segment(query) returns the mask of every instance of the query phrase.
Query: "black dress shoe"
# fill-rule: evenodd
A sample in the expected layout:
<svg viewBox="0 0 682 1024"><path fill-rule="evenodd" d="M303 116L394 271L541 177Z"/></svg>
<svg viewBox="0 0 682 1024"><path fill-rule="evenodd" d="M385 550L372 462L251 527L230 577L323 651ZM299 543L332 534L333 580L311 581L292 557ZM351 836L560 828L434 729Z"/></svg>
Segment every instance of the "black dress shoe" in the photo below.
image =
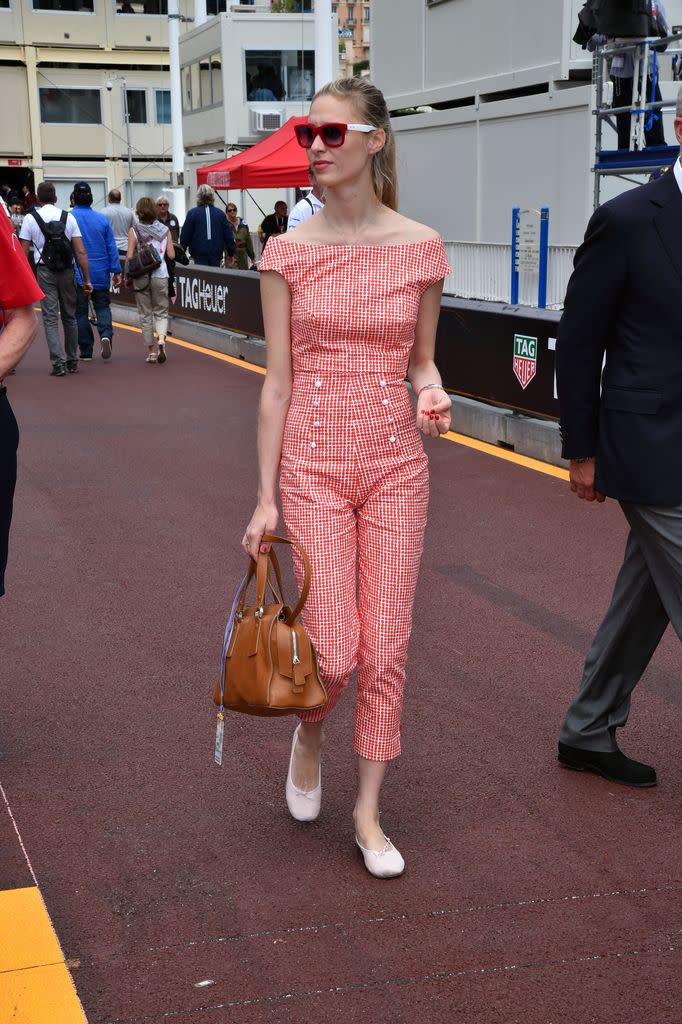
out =
<svg viewBox="0 0 682 1024"><path fill-rule="evenodd" d="M654 768L627 757L618 749L611 752L601 752L575 747L559 742L558 747L558 760L562 766L581 771L591 771L613 782L634 787L651 787L657 784L656 772Z"/></svg>

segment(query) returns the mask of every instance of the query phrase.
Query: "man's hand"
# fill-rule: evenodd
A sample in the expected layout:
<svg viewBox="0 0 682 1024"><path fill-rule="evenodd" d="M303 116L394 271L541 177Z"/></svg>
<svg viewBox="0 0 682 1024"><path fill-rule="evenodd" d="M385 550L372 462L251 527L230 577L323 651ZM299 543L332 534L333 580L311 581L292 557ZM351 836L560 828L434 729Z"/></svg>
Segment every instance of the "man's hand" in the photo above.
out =
<svg viewBox="0 0 682 1024"><path fill-rule="evenodd" d="M113 286L120 289L122 279L122 275L119 271L119 273L113 273Z"/></svg>
<svg viewBox="0 0 682 1024"><path fill-rule="evenodd" d="M90 281L84 281L82 286L84 291L85 295L90 296L93 292L93 287Z"/></svg>
<svg viewBox="0 0 682 1024"><path fill-rule="evenodd" d="M573 492L577 494L579 498L591 501L604 502L606 495L594 489L596 459L594 457L580 462L571 459L569 469L570 487Z"/></svg>

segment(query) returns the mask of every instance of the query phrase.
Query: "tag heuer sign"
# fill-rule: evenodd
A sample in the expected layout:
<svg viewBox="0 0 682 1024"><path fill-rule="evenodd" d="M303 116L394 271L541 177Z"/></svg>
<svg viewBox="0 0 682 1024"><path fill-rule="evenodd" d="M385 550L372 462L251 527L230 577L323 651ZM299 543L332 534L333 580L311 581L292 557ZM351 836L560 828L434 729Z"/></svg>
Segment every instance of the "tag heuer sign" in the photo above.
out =
<svg viewBox="0 0 682 1024"><path fill-rule="evenodd" d="M538 338L516 334L514 338L514 356L513 365L514 373L524 390L536 374Z"/></svg>

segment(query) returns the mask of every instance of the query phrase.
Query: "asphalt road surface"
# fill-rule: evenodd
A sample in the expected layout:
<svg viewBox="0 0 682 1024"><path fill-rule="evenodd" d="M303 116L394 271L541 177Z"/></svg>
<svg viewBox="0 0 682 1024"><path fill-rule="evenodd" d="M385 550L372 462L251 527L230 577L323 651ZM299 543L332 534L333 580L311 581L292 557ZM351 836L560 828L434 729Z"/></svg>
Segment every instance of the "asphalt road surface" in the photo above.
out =
<svg viewBox="0 0 682 1024"><path fill-rule="evenodd" d="M0 603L0 778L90 1024L296 1024L371 1021L477 1024L678 1024L682 1019L682 796L680 647L669 629L637 693L621 747L658 768L659 787L635 791L556 766L556 736L565 707L577 687L586 649L607 603L625 542L625 523L615 503L586 507L560 480L445 440L430 443L432 504L410 653L402 756L388 772L381 821L408 861L404 877L386 883L370 878L353 846L352 692L348 692L328 724L323 766L323 811L317 823L303 827L289 818L283 794L293 721L228 717L222 770L212 762L214 726L211 698L226 613L244 564L240 540L254 501L256 478L255 419L261 375L203 353L170 344L166 366L146 365L140 334L118 330L110 364L97 358L76 376L52 380L42 335L9 384L21 430L20 469L5 598ZM5 817L0 832L0 890L31 885L27 864Z"/></svg>

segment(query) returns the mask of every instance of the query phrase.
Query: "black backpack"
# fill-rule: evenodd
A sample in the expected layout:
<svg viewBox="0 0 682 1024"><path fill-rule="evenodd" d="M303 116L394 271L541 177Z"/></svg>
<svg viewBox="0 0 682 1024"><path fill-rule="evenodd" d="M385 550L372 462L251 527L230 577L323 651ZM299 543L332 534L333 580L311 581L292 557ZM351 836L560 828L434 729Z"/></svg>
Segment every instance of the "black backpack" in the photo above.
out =
<svg viewBox="0 0 682 1024"><path fill-rule="evenodd" d="M72 246L65 233L67 218L67 210L62 212L59 220L46 223L35 209L29 212L34 218L44 237L43 249L39 251L39 255L46 267L53 272L57 272L65 270L72 266L74 257Z"/></svg>

